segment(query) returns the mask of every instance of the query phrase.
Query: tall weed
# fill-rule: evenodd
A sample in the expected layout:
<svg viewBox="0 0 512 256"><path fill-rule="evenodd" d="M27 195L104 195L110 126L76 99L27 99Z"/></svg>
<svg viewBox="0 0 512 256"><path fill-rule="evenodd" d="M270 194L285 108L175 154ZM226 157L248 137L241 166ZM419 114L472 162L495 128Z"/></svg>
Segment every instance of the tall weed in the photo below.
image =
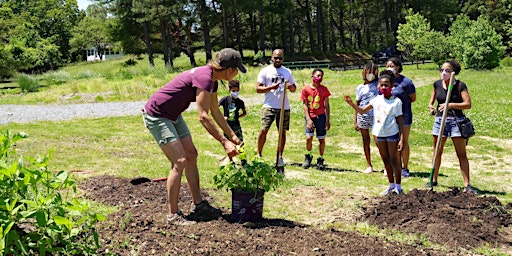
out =
<svg viewBox="0 0 512 256"><path fill-rule="evenodd" d="M27 74L21 73L16 76L16 81L20 87L22 92L27 93L32 92L36 92L38 91L40 86L39 85L37 78L33 76Z"/></svg>

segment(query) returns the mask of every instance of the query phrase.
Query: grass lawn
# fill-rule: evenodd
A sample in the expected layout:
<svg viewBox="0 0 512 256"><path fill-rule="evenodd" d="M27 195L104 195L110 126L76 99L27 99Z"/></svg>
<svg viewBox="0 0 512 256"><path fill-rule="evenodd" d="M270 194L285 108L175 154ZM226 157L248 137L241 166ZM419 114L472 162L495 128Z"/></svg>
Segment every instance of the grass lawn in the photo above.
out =
<svg viewBox="0 0 512 256"><path fill-rule="evenodd" d="M355 88L361 81L361 70L346 71L326 71L324 80L331 92L331 129L326 140L325 162L331 171L305 170L299 166L303 160L305 149L304 120L298 92L289 95L292 103L291 129L288 133L284 157L288 164L285 169L287 179L277 190L269 192L265 198L265 216L283 218L324 227L333 226L343 229L367 230L367 225L356 220L361 212L360 207L379 194L387 185L387 179L379 172L369 175L361 174L366 167L360 134L353 130L353 110L342 100L345 94L355 95ZM143 176L151 178L166 176L170 165L142 123L141 116L133 116L22 124L12 123L0 126L1 130L23 131L29 134L29 138L20 142L16 147L19 153L29 157L53 150L50 167L56 170L92 170L94 175L107 174L126 177ZM475 124L476 136L471 139L467 148L471 169L471 184L479 190L481 196L497 196L503 204L512 202L512 185L508 181L512 171L512 91L508 88L512 77L512 68L500 68L490 71L463 70L457 78L465 82L468 86L473 105L472 109L464 112ZM85 101L86 95L94 94L92 101L120 101L145 100L167 81L176 75L157 62L157 68L148 68L146 60L139 60L136 66L125 66L122 60L101 63L84 63L63 68L60 72L70 77L63 83L53 84L47 81L49 74L39 76L48 85L41 87L39 92L24 94L4 91L0 96L0 101L4 104L75 103ZM411 156L410 163L411 177L401 180L405 193L414 188L422 188L427 181L432 166L431 159L433 149L431 132L433 117L429 115L427 106L433 82L440 76L434 64L404 66L403 74L411 78L417 87L417 100L413 105L414 119L410 137ZM213 177L224 155L222 147L201 126L194 111L187 111L183 115L192 132L195 144L199 151L199 165L202 187L215 197L217 206L230 207L230 192L213 189ZM246 145L255 149L259 125L259 117L263 95L256 94L254 88L259 67L249 67L249 72L238 77L242 85L240 98L260 103L248 107L248 115L241 119ZM462 187L463 183L453 145L448 140L443 158L437 191L447 190L454 186ZM264 158L274 162L278 130L273 128L269 133L264 150ZM299 89L310 80L311 70L293 70ZM384 169L376 147L372 144L372 161L376 170ZM227 88L221 87L218 98L229 93ZM187 69L186 60L181 60L176 63ZM318 143L314 140L313 153L317 152ZM75 95L64 100L65 95Z"/></svg>

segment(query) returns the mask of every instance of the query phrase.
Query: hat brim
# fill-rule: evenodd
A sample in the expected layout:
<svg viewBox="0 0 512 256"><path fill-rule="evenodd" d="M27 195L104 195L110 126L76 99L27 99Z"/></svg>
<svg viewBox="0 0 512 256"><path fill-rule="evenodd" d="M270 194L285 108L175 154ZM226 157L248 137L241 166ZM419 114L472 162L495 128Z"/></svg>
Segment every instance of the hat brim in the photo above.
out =
<svg viewBox="0 0 512 256"><path fill-rule="evenodd" d="M241 63L236 67L243 73L246 73L247 72L247 68Z"/></svg>

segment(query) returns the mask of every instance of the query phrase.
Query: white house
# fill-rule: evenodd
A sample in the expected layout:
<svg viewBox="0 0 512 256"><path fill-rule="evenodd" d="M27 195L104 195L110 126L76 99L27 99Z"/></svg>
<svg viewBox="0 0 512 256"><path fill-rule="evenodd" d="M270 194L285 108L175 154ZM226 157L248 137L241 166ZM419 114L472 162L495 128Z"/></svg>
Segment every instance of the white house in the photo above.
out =
<svg viewBox="0 0 512 256"><path fill-rule="evenodd" d="M124 56L123 50L115 51L108 48L106 49L105 50L103 57L102 55L102 60L108 60L113 59L120 58ZM98 51L97 51L96 47L92 47L88 49L87 50L87 61L96 61L100 60L99 57Z"/></svg>

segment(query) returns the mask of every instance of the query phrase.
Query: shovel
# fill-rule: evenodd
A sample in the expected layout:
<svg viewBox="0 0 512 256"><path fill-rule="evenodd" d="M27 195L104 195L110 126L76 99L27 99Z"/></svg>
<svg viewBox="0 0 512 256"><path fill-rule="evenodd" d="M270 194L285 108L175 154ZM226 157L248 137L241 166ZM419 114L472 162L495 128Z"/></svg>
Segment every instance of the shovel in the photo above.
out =
<svg viewBox="0 0 512 256"><path fill-rule="evenodd" d="M283 132L285 108L285 101L287 93L287 88L288 82L286 79L284 82L284 89L282 99L280 112L280 116L278 128L278 140L276 158L276 164L275 164L277 172L284 174L284 165L280 165L279 161L281 150L281 146L283 139Z"/></svg>
<svg viewBox="0 0 512 256"><path fill-rule="evenodd" d="M453 86L453 81L455 73L456 72L452 72L450 78L445 104L445 108L442 115L440 128L435 148L434 155L433 166L430 173L430 190L433 190L433 179L435 171L435 169L440 160L438 154L441 149L441 143L443 138L443 134L446 122L447 115L448 111L448 106Z"/></svg>

